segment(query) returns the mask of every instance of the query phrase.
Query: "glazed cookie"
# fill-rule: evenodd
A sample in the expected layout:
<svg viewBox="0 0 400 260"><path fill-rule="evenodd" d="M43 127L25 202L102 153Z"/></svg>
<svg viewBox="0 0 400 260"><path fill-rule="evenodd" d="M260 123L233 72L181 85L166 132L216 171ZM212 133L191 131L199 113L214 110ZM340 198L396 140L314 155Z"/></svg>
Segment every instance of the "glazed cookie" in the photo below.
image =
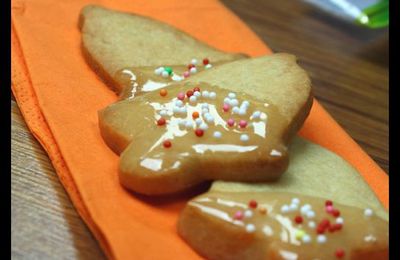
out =
<svg viewBox="0 0 400 260"><path fill-rule="evenodd" d="M225 64L191 77L179 83L172 84L158 91L153 91L113 104L99 112L99 122L102 135L107 144L118 153L122 152L119 171L121 183L126 187L137 192L151 195L171 193L186 189L205 180L221 180L255 182L277 180L287 167L288 163L287 145L304 121L310 109L312 102L310 82L306 74L297 64L294 56L286 54L276 54L254 59L247 59Z"/></svg>
<svg viewBox="0 0 400 260"><path fill-rule="evenodd" d="M94 5L90 5L83 8L80 15L79 26L82 33L82 48L84 56L91 66L112 89L120 94L126 86L130 87L122 94L123 98L136 94L137 88L131 84L130 79L137 73L143 73L151 78L155 69L162 66L167 67L165 78L159 77L156 81L162 84L169 82L171 78L178 80L219 64L247 57L247 55L226 53L216 49L171 26L147 17L115 11ZM160 75L165 70L160 71Z"/></svg>
<svg viewBox="0 0 400 260"><path fill-rule="evenodd" d="M178 232L190 246L200 254L209 259L361 259L388 259L388 215L369 187L354 169L341 158L321 147L296 137L290 149L292 160L287 171L278 182L263 184L250 184L215 181L208 192L191 200L181 214L178 223Z"/></svg>

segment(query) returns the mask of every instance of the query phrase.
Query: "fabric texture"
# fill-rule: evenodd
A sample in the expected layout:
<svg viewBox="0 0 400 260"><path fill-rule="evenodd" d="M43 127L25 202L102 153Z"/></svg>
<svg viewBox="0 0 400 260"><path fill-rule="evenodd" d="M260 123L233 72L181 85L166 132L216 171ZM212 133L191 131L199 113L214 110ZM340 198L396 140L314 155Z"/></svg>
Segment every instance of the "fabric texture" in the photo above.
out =
<svg viewBox="0 0 400 260"><path fill-rule="evenodd" d="M78 27L78 19L81 8L88 4L99 4L109 8L146 15L170 24L217 48L227 51L247 53L253 57L271 53L270 49L240 20L218 1L214 0L190 1L168 0L95 0L91 1L81 0L68 1L40 0L31 1L13 0L12 8L12 90L27 124L30 130L47 152L60 179L78 212L91 230L109 259L200 259L198 255L178 237L176 230L176 222L179 214L189 197L182 197L168 200L144 198L124 190L119 183L117 174L118 158L104 143L99 133L97 111L116 101L117 97L97 76L88 66L81 53L81 36ZM301 131L300 135L333 151L342 156L360 172L375 192L386 208L388 207L388 177L364 151L357 145L319 104L315 101L310 115Z"/></svg>

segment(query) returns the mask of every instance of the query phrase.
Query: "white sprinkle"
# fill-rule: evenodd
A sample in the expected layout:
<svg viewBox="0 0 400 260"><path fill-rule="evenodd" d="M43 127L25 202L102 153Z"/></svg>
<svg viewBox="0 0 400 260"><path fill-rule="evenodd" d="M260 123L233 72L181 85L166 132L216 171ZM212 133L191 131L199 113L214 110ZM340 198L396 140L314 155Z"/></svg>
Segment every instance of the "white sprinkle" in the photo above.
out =
<svg viewBox="0 0 400 260"><path fill-rule="evenodd" d="M203 108L202 111L203 116L204 114L209 113L209 110L207 108Z"/></svg>
<svg viewBox="0 0 400 260"><path fill-rule="evenodd" d="M190 70L190 74L194 74L197 73L197 69L194 67L193 66Z"/></svg>
<svg viewBox="0 0 400 260"><path fill-rule="evenodd" d="M205 67L205 69L209 69L213 66L211 64L207 64Z"/></svg>
<svg viewBox="0 0 400 260"><path fill-rule="evenodd" d="M302 242L307 244L308 243L312 242L311 241L311 237L308 235L304 235L302 238Z"/></svg>
<svg viewBox="0 0 400 260"><path fill-rule="evenodd" d="M245 109L240 108L239 111L239 113L237 114L241 115L245 115L247 113Z"/></svg>
<svg viewBox="0 0 400 260"><path fill-rule="evenodd" d="M214 117L211 115L205 117L207 122L209 123L213 123L214 121Z"/></svg>
<svg viewBox="0 0 400 260"><path fill-rule="evenodd" d="M300 202L301 201L297 198L293 198L291 202L293 204L299 204Z"/></svg>
<svg viewBox="0 0 400 260"><path fill-rule="evenodd" d="M161 75L161 74L164 69L165 68L160 67L156 69L155 69L154 73L157 75Z"/></svg>
<svg viewBox="0 0 400 260"><path fill-rule="evenodd" d="M180 112L180 108L176 106L174 106L173 109L173 113L179 113Z"/></svg>
<svg viewBox="0 0 400 260"><path fill-rule="evenodd" d="M245 210L244 215L245 218L249 218L253 216L253 212L250 210Z"/></svg>
<svg viewBox="0 0 400 260"><path fill-rule="evenodd" d="M314 221L310 221L309 223L308 221L308 226L313 229L314 227L315 229L316 225Z"/></svg>
<svg viewBox="0 0 400 260"><path fill-rule="evenodd" d="M207 124L203 122L203 123L200 124L199 128L203 130L207 130L208 129L208 125Z"/></svg>
<svg viewBox="0 0 400 260"><path fill-rule="evenodd" d="M182 107L183 106L183 102L181 100L177 100L176 99L175 104L177 107Z"/></svg>
<svg viewBox="0 0 400 260"><path fill-rule="evenodd" d="M236 96L236 94L232 92L231 91L228 95L228 96L230 99L234 99Z"/></svg>
<svg viewBox="0 0 400 260"><path fill-rule="evenodd" d="M208 109L209 105L206 103L205 103L201 105L201 108L204 109Z"/></svg>
<svg viewBox="0 0 400 260"><path fill-rule="evenodd" d="M237 99L231 99L229 103L231 105L229 106L235 107L233 106L238 106L239 103Z"/></svg>
<svg viewBox="0 0 400 260"><path fill-rule="evenodd" d="M197 63L197 59L192 59L191 62L191 64L196 65Z"/></svg>
<svg viewBox="0 0 400 260"><path fill-rule="evenodd" d="M368 208L366 209L365 209L364 214L366 217L370 217L374 214L373 213L372 209Z"/></svg>
<svg viewBox="0 0 400 260"><path fill-rule="evenodd" d="M249 140L249 136L247 134L243 134L240 136L240 140L244 142L247 142Z"/></svg>
<svg viewBox="0 0 400 260"><path fill-rule="evenodd" d="M199 125L203 122L202 121L201 118L196 118L195 121L196 124Z"/></svg>
<svg viewBox="0 0 400 260"><path fill-rule="evenodd" d="M193 122L191 121L187 121L185 125L186 128L193 129Z"/></svg>
<svg viewBox="0 0 400 260"><path fill-rule="evenodd" d="M318 235L317 238L317 242L321 244L326 242L327 240L326 236L324 235Z"/></svg>
<svg viewBox="0 0 400 260"><path fill-rule="evenodd" d="M172 80L177 81L181 81L185 78L183 77L182 77L173 73L172 78Z"/></svg>
<svg viewBox="0 0 400 260"><path fill-rule="evenodd" d="M208 112L206 113L205 113L202 115L206 118L211 116L212 115Z"/></svg>
<svg viewBox="0 0 400 260"><path fill-rule="evenodd" d="M204 91L203 90L202 95L204 98L208 98L209 96L209 92L208 91Z"/></svg>
<svg viewBox="0 0 400 260"><path fill-rule="evenodd" d="M181 107L179 112L183 114L186 114L187 112L187 110L185 106Z"/></svg>
<svg viewBox="0 0 400 260"><path fill-rule="evenodd" d="M281 212L284 213L288 213L289 211L289 206L285 204L285 206L284 204L281 208Z"/></svg>
<svg viewBox="0 0 400 260"><path fill-rule="evenodd" d="M255 226L252 224L247 224L246 227L246 232L251 233L253 233L255 230Z"/></svg>
<svg viewBox="0 0 400 260"><path fill-rule="evenodd" d="M195 91L193 94L194 96L199 97L201 96L201 93L199 91Z"/></svg>
<svg viewBox="0 0 400 260"><path fill-rule="evenodd" d="M221 132L217 131L215 131L213 135L215 138L221 138L222 135Z"/></svg>
<svg viewBox="0 0 400 260"><path fill-rule="evenodd" d="M161 72L162 77L166 78L169 77L169 73L168 72L164 70L162 73Z"/></svg>
<svg viewBox="0 0 400 260"><path fill-rule="evenodd" d="M197 97L193 95L191 97L190 95L189 102L194 103L197 101Z"/></svg>
<svg viewBox="0 0 400 260"><path fill-rule="evenodd" d="M215 99L216 97L216 93L215 92L211 92L210 95L210 96L211 99Z"/></svg>
<svg viewBox="0 0 400 260"><path fill-rule="evenodd" d="M242 102L241 106L249 107L248 106L250 105L249 101L246 100Z"/></svg>
<svg viewBox="0 0 400 260"><path fill-rule="evenodd" d="M234 114L238 114L240 110L239 107L235 106L236 107L233 107L232 111Z"/></svg>
<svg viewBox="0 0 400 260"><path fill-rule="evenodd" d="M300 209L300 211L302 215L306 215L309 210L311 210L311 206L310 204L307 204L303 205Z"/></svg>
<svg viewBox="0 0 400 260"><path fill-rule="evenodd" d="M230 104L230 100L227 96L225 99L224 97L224 104Z"/></svg>
<svg viewBox="0 0 400 260"><path fill-rule="evenodd" d="M296 211L298 208L298 204L292 204L294 203L290 204L289 208L291 212L292 211Z"/></svg>
<svg viewBox="0 0 400 260"><path fill-rule="evenodd" d="M262 120L266 120L267 119L267 115L265 113L261 113L260 118Z"/></svg>
<svg viewBox="0 0 400 260"><path fill-rule="evenodd" d="M308 212L307 210L306 217L309 218L314 218L315 216L315 212L311 210L309 210Z"/></svg>
<svg viewBox="0 0 400 260"><path fill-rule="evenodd" d="M260 117L261 113L260 111L256 111L252 114L252 118L254 119L258 119Z"/></svg>
<svg viewBox="0 0 400 260"><path fill-rule="evenodd" d="M168 114L169 113L165 110L161 110L160 113L161 116L167 116Z"/></svg>
<svg viewBox="0 0 400 260"><path fill-rule="evenodd" d="M344 223L344 219L342 217L338 217L337 219L336 217L336 223L339 224L343 224Z"/></svg>

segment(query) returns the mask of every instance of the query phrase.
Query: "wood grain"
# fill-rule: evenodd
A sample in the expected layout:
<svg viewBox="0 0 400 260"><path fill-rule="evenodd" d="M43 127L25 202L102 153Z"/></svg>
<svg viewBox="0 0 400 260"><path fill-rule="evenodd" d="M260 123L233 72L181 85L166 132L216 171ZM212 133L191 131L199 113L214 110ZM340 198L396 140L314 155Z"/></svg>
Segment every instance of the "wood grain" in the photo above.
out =
<svg viewBox="0 0 400 260"><path fill-rule="evenodd" d="M77 213L59 180L46 153L27 128L15 102L11 101L12 122L11 149L12 158L11 163L11 195L12 210L11 214L12 222L11 251L13 259L88 259L105 259L105 258L97 243Z"/></svg>
<svg viewBox="0 0 400 260"><path fill-rule="evenodd" d="M335 119L350 135L387 173L389 172L388 157L388 30L367 30L344 23L323 14L301 1L282 0L278 1L268 0L269 1L223 0L222 2L229 7L276 52L287 52L295 54L299 59L301 64L311 76L314 94L321 103Z"/></svg>
<svg viewBox="0 0 400 260"><path fill-rule="evenodd" d="M277 0L222 0L224 4L230 8L258 34L275 52L289 52L298 56L301 64L309 73L313 81L314 92L319 101L342 126L384 170L388 171L388 31L368 31L349 26L315 11L301 1ZM60 182L45 152L28 130L12 96L12 103L12 184L12 259L105 259L97 243L76 212Z"/></svg>

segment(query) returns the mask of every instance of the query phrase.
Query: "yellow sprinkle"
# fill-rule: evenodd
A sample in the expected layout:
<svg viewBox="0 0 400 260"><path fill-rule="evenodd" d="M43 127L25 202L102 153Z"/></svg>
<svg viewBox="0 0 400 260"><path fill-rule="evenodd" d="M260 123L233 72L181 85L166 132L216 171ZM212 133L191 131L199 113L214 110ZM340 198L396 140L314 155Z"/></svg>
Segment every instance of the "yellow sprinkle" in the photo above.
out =
<svg viewBox="0 0 400 260"><path fill-rule="evenodd" d="M305 231L301 230L297 230L295 234L296 239L303 239L301 238L305 235Z"/></svg>

